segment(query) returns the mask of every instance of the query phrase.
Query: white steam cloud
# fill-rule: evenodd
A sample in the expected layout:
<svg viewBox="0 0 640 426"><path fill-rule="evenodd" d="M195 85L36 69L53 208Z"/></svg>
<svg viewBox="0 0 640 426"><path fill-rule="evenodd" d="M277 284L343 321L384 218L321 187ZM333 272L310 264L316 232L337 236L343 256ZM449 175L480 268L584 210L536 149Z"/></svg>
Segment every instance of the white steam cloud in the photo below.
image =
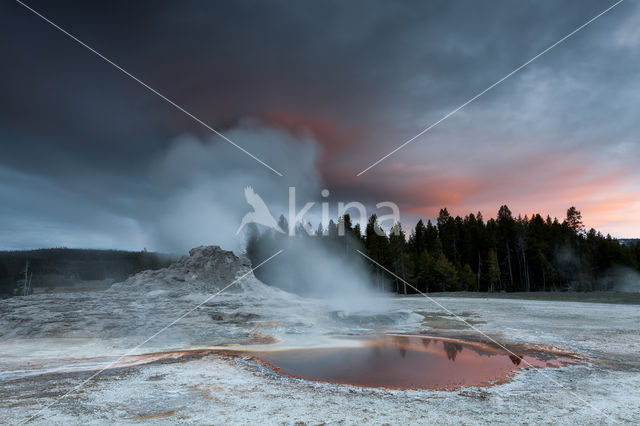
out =
<svg viewBox="0 0 640 426"><path fill-rule="evenodd" d="M244 247L244 237L235 233L244 214L252 210L244 198L244 187L251 186L262 197L276 217L288 209L288 186L294 186L302 198L316 197L320 190L320 177L314 166L317 155L317 145L311 137L297 138L285 131L248 122L226 132L226 136L286 176L281 177L215 135L205 142L193 136L184 136L177 139L163 156L155 161L151 171L151 177L156 187L164 194L162 202L151 215L153 219L146 224L149 246L159 250L184 252L196 245L213 244L238 252Z"/></svg>
<svg viewBox="0 0 640 426"><path fill-rule="evenodd" d="M636 271L630 268L624 267L617 267L609 270L607 274L599 280L600 289L605 290L609 290L621 292L625 292L640 293L640 274Z"/></svg>
<svg viewBox="0 0 640 426"><path fill-rule="evenodd" d="M176 139L167 152L153 163L151 178L162 199L142 221L149 246L161 251L182 252L199 245L219 245L224 249L242 253L246 243L245 234L236 232L243 216L252 209L245 200L244 188L250 185L265 202L276 219L281 213L288 214L289 186L295 186L298 211L308 201L317 200L323 185L315 165L318 155L318 145L311 136L296 137L283 130L265 126L255 122L247 122L226 132L226 136L283 174L282 178L227 143L214 136L205 141L192 136L184 136ZM323 299L339 309L350 310L371 305L371 288L368 282L369 274L362 262L344 262L344 254L324 249L315 240L322 237L299 238L283 236L289 246L284 249L314 258L313 267L302 269L288 257L272 260L279 267L271 269L271 281L291 291Z"/></svg>

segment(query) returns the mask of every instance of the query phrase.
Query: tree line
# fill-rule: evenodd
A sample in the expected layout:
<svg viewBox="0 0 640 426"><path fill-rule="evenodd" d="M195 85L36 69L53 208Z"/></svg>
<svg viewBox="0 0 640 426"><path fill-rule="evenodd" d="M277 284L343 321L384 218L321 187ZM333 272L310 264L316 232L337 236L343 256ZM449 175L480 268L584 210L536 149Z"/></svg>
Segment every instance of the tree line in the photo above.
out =
<svg viewBox="0 0 640 426"><path fill-rule="evenodd" d="M563 221L539 215L514 217L507 205L500 207L496 217L485 221L481 213L453 217L446 208L441 210L435 222L419 220L416 225L408 234L398 221L386 232L379 224L376 215L370 216L364 230L358 224L353 225L349 214L339 217L337 223L331 220L326 228L319 224L314 237L308 236L299 223L295 238L306 238L334 253L338 253L346 262L362 262L370 272L372 285L378 289L404 294L421 292L458 291L506 292L615 290L616 276L624 271L638 270L640 265L640 242L623 244L609 235L604 235L594 229L586 230L583 224L581 212L574 207L569 208ZM287 238L270 229L261 233L253 226L248 229L247 254L255 265L273 253L276 248L285 248ZM290 253L300 265L314 260L305 258L305 252ZM269 278L269 264L255 271L257 278ZM285 219L282 215L279 222L282 229L289 229ZM375 262L364 259L357 249Z"/></svg>
<svg viewBox="0 0 640 426"><path fill-rule="evenodd" d="M26 269L30 275L26 279L33 280L33 287L54 287L71 283L80 280L97 280L112 279L116 281L122 281L131 275L147 269L157 269L168 266L176 257L147 251L133 252L118 250L75 249L61 248L43 249L18 251L0 251L0 298L20 294Z"/></svg>

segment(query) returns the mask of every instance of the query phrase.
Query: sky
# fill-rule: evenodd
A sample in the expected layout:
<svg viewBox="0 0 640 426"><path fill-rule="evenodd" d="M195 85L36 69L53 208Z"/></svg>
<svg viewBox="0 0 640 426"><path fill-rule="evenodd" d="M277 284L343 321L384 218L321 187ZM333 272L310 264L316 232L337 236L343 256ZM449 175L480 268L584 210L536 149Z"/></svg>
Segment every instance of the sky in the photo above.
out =
<svg viewBox="0 0 640 426"><path fill-rule="evenodd" d="M2 1L0 13L0 249L71 247L182 250L199 243L227 244L246 210L243 187L254 186L276 215L287 208L288 186L298 187L298 203L362 201L373 214L376 202L391 201L398 205L407 228L419 218L433 219L444 206L455 216L481 211L487 220L505 203L516 215L538 213L562 219L570 205L581 210L586 225L617 237L640 237L640 55L640 3L627 0L437 126L363 174L358 173L614 3L600 0L446 1L258 1L52 2L27 0L28 5L285 175L280 177L19 4ZM331 196L321 199L319 190L327 188Z"/></svg>

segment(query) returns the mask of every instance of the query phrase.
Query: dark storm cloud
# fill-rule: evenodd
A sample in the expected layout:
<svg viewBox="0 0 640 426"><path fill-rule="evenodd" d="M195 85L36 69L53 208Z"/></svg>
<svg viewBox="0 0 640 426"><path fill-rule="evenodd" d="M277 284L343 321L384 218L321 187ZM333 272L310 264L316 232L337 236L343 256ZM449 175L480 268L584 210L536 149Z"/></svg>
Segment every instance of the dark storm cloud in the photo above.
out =
<svg viewBox="0 0 640 426"><path fill-rule="evenodd" d="M628 135L639 134L634 112L638 107L638 34L631 18L639 17L637 5L626 2L416 142L357 180L356 173L610 5L610 1L470 1L350 2L303 1L299 2L55 2L33 1L27 3L211 125L225 132L249 116L298 134L308 131L321 145L318 166L333 194L347 200L377 201L393 200L414 210L429 211L440 201L475 209L497 201L477 198L476 192L500 182L509 161L520 164L525 156L558 156L572 151L569 163L621 170L638 150L638 141ZM50 213L47 220L74 235L105 212L124 220L143 221L136 211L137 203L155 203L164 193L148 176L154 158L163 157L177 136L192 133L259 169L261 165L210 134L207 130L16 3L5 2L0 5L0 54L4 61L0 73L0 168L4 169L3 184L14 189L3 195L8 206L39 199ZM47 197L15 176L27 176L74 195L64 205L83 205L81 218L60 207L62 197ZM4 209L5 223L15 223L16 209ZM548 209L548 201L541 197L539 209ZM506 202L514 188L503 188ZM18 237L4 246L21 245ZM620 177L611 187L626 185ZM22 231L14 226L12 236Z"/></svg>

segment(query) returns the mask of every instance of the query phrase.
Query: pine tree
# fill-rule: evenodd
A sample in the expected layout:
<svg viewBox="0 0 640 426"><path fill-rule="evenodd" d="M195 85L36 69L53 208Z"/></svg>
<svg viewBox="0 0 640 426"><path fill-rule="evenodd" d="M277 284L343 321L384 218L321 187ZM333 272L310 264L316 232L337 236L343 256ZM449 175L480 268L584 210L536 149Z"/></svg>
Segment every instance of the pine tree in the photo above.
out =
<svg viewBox="0 0 640 426"><path fill-rule="evenodd" d="M399 276L406 281L405 258L406 244L405 235L400 222L396 222L391 229L389 235L389 254L391 258L391 268L395 274ZM396 293L399 293L399 280L395 277L396 287ZM403 293L407 295L407 288L406 283L403 282Z"/></svg>
<svg viewBox="0 0 640 426"><path fill-rule="evenodd" d="M566 219L564 223L572 230L577 234L584 233L585 227L582 221L582 213L573 206L567 210L567 214Z"/></svg>
<svg viewBox="0 0 640 426"><path fill-rule="evenodd" d="M437 280L435 269L436 259L426 250L424 250L419 257L418 255L417 268L415 272L416 278L416 287L423 292L431 292L435 287Z"/></svg>
<svg viewBox="0 0 640 426"><path fill-rule="evenodd" d="M487 267L487 274L489 286L489 291L493 292L500 287L500 280L501 274L497 256L494 250L490 248L488 255L486 263Z"/></svg>
<svg viewBox="0 0 640 426"><path fill-rule="evenodd" d="M505 205L500 207L496 220L504 248L504 255L505 263L507 264L509 276L509 290L514 290L515 286L512 259L512 251L515 228L515 221L509 208Z"/></svg>
<svg viewBox="0 0 640 426"><path fill-rule="evenodd" d="M376 285L380 290L383 286L383 278L382 271L379 265L387 266L386 261L388 241L386 235L377 222L377 217L374 213L369 219L365 232L365 247L369 256L379 264L375 265Z"/></svg>
<svg viewBox="0 0 640 426"><path fill-rule="evenodd" d="M436 284L440 285L442 291L456 291L458 286L458 274L455 265L450 262L443 253L438 258L435 263L435 274Z"/></svg>
<svg viewBox="0 0 640 426"><path fill-rule="evenodd" d="M285 215L280 215L278 222L278 226L287 234L289 234L290 230L289 229L289 225L287 219L283 216Z"/></svg>
<svg viewBox="0 0 640 426"><path fill-rule="evenodd" d="M471 268L469 264L465 264L465 265L460 272L460 278L462 290L467 291L477 291L478 289L477 281L476 276Z"/></svg>

